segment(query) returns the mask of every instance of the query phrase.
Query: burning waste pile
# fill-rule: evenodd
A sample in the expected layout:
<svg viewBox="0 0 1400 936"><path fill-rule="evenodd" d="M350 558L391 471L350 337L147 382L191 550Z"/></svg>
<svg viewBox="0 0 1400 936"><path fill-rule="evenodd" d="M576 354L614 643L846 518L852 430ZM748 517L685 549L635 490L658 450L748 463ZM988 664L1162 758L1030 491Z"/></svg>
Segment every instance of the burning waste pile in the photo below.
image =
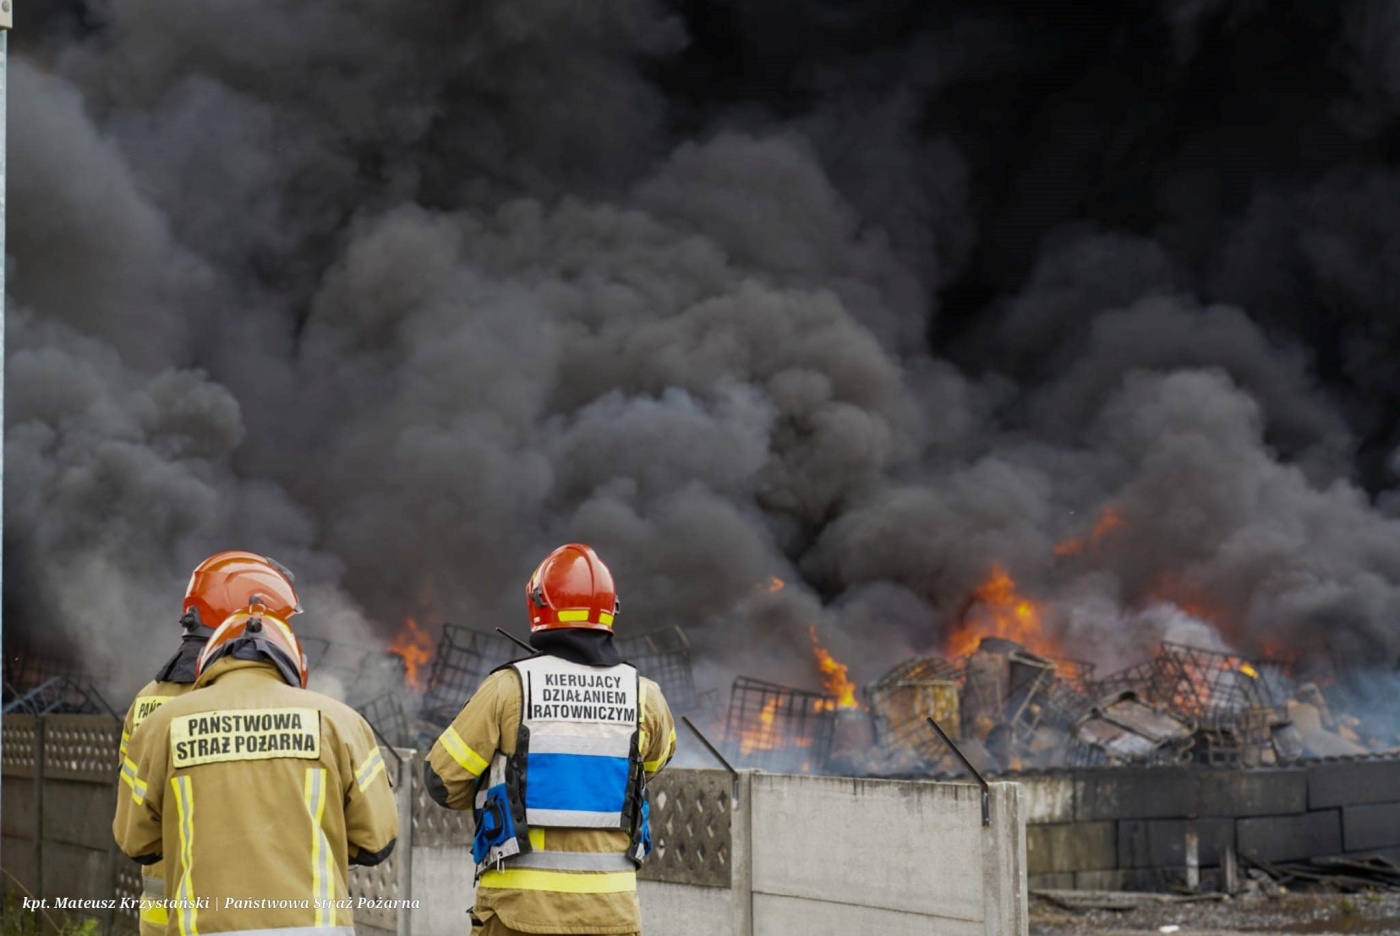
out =
<svg viewBox="0 0 1400 936"><path fill-rule="evenodd" d="M1046 646L1039 604L1019 597L1008 574L998 567L968 603L945 654L911 657L860 689L812 633L814 659L825 687L820 693L741 676L733 684L722 738L735 765L771 771L895 777L950 776L963 772L958 760L927 722L933 718L982 773L1003 774L1026 770L1083 767L1185 765L1257 767L1285 764L1305 759L1400 753L1394 724L1382 718L1370 724L1344 711L1355 695L1347 672L1311 659L1249 659L1229 651L1164 640L1139 664L1099 677L1093 664L1031 650L1026 643Z"/></svg>

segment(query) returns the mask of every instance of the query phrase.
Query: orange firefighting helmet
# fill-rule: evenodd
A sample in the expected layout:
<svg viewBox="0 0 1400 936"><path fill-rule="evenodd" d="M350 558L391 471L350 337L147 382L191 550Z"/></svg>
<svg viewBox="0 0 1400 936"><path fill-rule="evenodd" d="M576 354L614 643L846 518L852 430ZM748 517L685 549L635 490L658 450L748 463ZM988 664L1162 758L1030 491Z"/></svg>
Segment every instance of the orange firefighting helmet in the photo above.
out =
<svg viewBox="0 0 1400 936"><path fill-rule="evenodd" d="M527 584L527 608L532 632L551 629L574 628L610 630L619 607L612 575L590 546L573 543L556 548L537 568Z"/></svg>
<svg viewBox="0 0 1400 936"><path fill-rule="evenodd" d="M250 648L275 665L284 680L290 685L305 688L308 675L306 657L298 639L287 624L259 604L254 604L246 609L230 615L214 632L199 655L196 667L196 680L214 661L243 648Z"/></svg>
<svg viewBox="0 0 1400 936"><path fill-rule="evenodd" d="M263 606L272 616L284 621L302 611L290 571L272 559L246 551L226 551L212 555L197 566L191 576L182 608L186 626L216 628L232 614L246 609L253 603Z"/></svg>

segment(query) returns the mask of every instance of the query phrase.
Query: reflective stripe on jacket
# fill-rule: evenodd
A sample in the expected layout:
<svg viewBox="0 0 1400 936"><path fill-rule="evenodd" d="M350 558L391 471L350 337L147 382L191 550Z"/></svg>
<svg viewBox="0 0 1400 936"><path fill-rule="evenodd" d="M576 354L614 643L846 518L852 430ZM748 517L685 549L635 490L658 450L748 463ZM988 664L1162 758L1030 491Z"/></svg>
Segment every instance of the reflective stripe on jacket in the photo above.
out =
<svg viewBox="0 0 1400 936"><path fill-rule="evenodd" d="M498 915L504 926L532 932L607 934L639 932L641 926L635 870L622 868L632 845L628 833L620 829L539 827L530 827L527 836L530 852L501 867L481 873L476 896L476 911L480 916ZM474 808L478 781L500 754L506 759L516 753L522 720L523 692L519 672L507 667L490 675L430 750L425 770L429 790L440 804L460 811ZM676 738L671 713L656 683L639 677L637 748L644 773L649 776L661 770L674 754ZM613 869L560 868L563 863L589 863L606 861ZM553 869L538 868L530 856L546 852Z"/></svg>
<svg viewBox="0 0 1400 936"><path fill-rule="evenodd" d="M196 684L198 690L162 705L131 734L113 829L120 849L135 859L164 857L170 934L292 931L298 936L352 936L352 911L335 903L346 900L349 862L374 863L387 855L397 835L397 809L370 728L357 713L333 699L285 684L270 664L226 657L209 668ZM219 909L197 905L200 897L221 900Z"/></svg>
<svg viewBox="0 0 1400 936"><path fill-rule="evenodd" d="M130 735L144 720L164 703L189 692L193 687L192 683L152 681L140 690L125 715L120 742L119 759L124 768L127 757ZM139 908L139 924L140 936L164 936L169 916L161 902L164 898L163 861L141 867L142 885L142 901ZM135 775L123 769L119 775L129 782Z"/></svg>
<svg viewBox="0 0 1400 936"><path fill-rule="evenodd" d="M479 871L528 868L538 871L595 871L632 872L649 849L644 778L638 747L640 685L635 668L625 664L608 667L584 666L544 654L512 665L520 680L523 710L515 750L509 756L497 750L477 787L475 803L476 834L473 852ZM617 854L572 855L534 848L528 832L535 827L621 829L629 833L629 846Z"/></svg>

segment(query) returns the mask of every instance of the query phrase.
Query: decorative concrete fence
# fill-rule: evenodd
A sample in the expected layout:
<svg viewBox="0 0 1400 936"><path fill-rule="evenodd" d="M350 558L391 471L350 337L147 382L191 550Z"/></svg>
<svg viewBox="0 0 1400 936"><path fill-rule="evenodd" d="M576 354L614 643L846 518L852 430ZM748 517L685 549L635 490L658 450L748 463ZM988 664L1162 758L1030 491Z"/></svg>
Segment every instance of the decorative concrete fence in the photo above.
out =
<svg viewBox="0 0 1400 936"><path fill-rule="evenodd" d="M651 788L654 852L639 875L646 936L792 936L843 936L852 933L1026 936L1026 830L1015 783L991 784L988 825L982 825L981 790L973 785L679 770L661 773ZM42 896L97 899L139 894L139 869L112 846L110 828L117 786L118 725L96 716L4 717L2 861L25 887ZM422 755L386 750L400 810L400 839L393 857L374 869L351 869L351 896L416 901L416 910L356 910L356 929L365 936L463 936L472 899L471 816L442 809L428 799L421 783ZM135 930L135 913L96 913L110 932Z"/></svg>

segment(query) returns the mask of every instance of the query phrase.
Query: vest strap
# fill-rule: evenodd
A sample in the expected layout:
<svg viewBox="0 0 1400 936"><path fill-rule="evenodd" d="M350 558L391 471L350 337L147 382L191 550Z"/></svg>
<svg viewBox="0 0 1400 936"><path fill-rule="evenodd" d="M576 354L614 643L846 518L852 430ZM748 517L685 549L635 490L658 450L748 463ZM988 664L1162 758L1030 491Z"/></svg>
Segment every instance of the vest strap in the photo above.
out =
<svg viewBox="0 0 1400 936"><path fill-rule="evenodd" d="M546 851L536 851L509 859L504 865L508 868L527 868L541 870L600 872L634 871L637 865L628 855L620 853L601 853Z"/></svg>

